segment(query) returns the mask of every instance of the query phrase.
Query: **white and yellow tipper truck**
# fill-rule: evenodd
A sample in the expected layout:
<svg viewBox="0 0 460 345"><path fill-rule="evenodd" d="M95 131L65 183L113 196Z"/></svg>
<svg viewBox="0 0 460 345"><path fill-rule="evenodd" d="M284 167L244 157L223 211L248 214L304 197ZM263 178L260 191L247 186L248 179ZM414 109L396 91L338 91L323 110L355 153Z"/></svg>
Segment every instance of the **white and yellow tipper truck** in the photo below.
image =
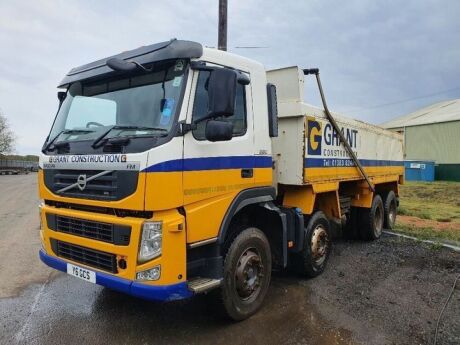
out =
<svg viewBox="0 0 460 345"><path fill-rule="evenodd" d="M39 182L42 248L39 254L45 264L81 279L146 299L167 301L185 298L215 289L221 293L224 309L235 321L247 318L261 307L269 286L272 269L292 267L309 276L319 275L325 268L331 248L331 229L341 229L345 235L371 240L379 238L383 228L394 226L398 201L398 185L403 182L403 154L401 137L378 127L330 114L324 99L325 112L303 102L303 74L315 74L322 94L318 71L292 67L267 72L260 63L226 52L205 48L196 42L173 40L143 47L72 69L59 84L59 109L40 157Z"/></svg>

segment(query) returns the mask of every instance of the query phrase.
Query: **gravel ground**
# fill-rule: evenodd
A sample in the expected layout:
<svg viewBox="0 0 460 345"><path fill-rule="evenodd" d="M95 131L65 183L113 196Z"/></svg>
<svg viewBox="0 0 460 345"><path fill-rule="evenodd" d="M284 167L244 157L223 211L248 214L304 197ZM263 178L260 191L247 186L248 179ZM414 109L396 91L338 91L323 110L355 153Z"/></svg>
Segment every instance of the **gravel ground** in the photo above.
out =
<svg viewBox="0 0 460 345"><path fill-rule="evenodd" d="M455 279L460 273L460 254L447 249L438 249L409 240L405 240L395 237L385 236L378 241L369 243L351 242L342 242L336 243L327 271L319 278L303 282L312 292L311 303L324 306L320 313L327 319L336 324L352 331L356 340L363 343L420 344L428 344L433 342L434 332L438 315ZM453 296L444 314L440 326L438 344L460 344L460 284L458 284ZM369 334L359 332L359 326L364 326ZM371 342L369 336L373 337Z"/></svg>

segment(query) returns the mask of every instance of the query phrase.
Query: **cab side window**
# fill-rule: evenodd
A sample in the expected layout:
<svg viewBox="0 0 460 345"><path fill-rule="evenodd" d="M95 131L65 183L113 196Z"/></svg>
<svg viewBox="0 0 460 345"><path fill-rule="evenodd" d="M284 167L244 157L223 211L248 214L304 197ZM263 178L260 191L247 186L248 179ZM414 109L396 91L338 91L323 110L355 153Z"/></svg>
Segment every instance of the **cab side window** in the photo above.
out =
<svg viewBox="0 0 460 345"><path fill-rule="evenodd" d="M235 105L235 111L233 115L225 118L225 120L233 123L233 136L241 136L246 133L247 125L246 97L244 85L238 83L237 85ZM207 115L208 107L208 93L207 89L208 81L211 72L207 71L200 71L197 82L195 97L192 115L192 121L195 121ZM193 136L198 140L205 140L205 129L207 120L197 124L197 128L193 130Z"/></svg>

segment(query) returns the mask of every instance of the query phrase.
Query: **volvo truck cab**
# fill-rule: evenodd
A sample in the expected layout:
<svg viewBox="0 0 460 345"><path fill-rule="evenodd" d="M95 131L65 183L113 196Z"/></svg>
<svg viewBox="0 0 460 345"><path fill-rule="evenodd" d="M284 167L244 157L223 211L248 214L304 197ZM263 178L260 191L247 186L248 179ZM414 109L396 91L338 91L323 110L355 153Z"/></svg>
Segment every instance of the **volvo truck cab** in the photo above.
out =
<svg viewBox="0 0 460 345"><path fill-rule="evenodd" d="M94 282L135 295L156 300L180 299L222 284L222 252L232 215L244 200L273 200L271 145L268 131L265 70L262 65L235 55L205 48L194 42L172 40L162 43L143 47L72 69L59 85L59 110L42 150L40 178L40 197L45 201L41 207L43 249L40 253L42 260L54 267ZM231 204L235 209L229 212Z"/></svg>

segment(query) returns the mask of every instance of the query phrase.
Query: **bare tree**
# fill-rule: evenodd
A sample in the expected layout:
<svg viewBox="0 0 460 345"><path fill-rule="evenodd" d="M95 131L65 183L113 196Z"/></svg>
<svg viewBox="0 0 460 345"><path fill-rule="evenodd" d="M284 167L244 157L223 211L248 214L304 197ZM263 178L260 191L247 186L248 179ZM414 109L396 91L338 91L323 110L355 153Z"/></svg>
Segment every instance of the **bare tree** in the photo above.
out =
<svg viewBox="0 0 460 345"><path fill-rule="evenodd" d="M11 130L8 122L7 119L0 110L0 154L3 154L12 152L14 147L15 140L15 136L12 130Z"/></svg>

